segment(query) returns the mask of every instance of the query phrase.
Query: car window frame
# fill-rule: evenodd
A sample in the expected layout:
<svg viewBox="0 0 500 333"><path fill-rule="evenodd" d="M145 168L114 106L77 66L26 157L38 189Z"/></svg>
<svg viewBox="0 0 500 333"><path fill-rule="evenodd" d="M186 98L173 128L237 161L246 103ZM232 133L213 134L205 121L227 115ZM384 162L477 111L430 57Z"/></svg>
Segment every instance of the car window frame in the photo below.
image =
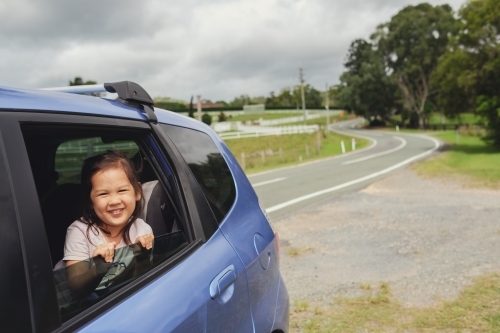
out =
<svg viewBox="0 0 500 333"><path fill-rule="evenodd" d="M11 110L13 111L0 111L0 131L10 138L5 146L8 158L7 162L10 168L15 170L13 177L14 196L18 203L39 202L20 124L26 123L55 125L94 126L111 127L148 130L157 142L155 154L172 164L180 188L181 208L187 222L187 231L190 242L187 247L170 259L151 270L122 289L61 325L47 239L40 206L23 210L19 214L21 237L24 243L25 263L29 270L28 276L32 318L43 316L49 322L42 325L34 323L34 330L41 332L52 332L73 331L85 325L141 288L167 271L195 251L207 239L200 224L200 214L206 213L207 207L200 206L200 194L193 185L194 180L187 171L188 167L180 157L179 153L173 144L158 126L142 121L108 117L102 117L46 112ZM40 289L44 290L50 299L41 301L35 292Z"/></svg>
<svg viewBox="0 0 500 333"><path fill-rule="evenodd" d="M31 310L32 306L28 292L27 268L24 264L24 256L18 220L18 209L14 194L11 178L11 172L7 161L7 157L4 144L5 140L0 130L0 178L2 181L2 190L0 190L0 196L7 195L1 199L0 205L6 214L0 217L3 232L0 237L2 244L2 250L9 250L4 252L4 256L2 271L0 275L0 282L2 285L0 297L4 303L3 306L9 308L0 314L1 320L4 324L2 328L9 331L25 331L33 329L33 321L31 315ZM6 284L16 280L16 287L11 288ZM8 288L7 295L3 293L5 288ZM5 237L9 237L8 241Z"/></svg>

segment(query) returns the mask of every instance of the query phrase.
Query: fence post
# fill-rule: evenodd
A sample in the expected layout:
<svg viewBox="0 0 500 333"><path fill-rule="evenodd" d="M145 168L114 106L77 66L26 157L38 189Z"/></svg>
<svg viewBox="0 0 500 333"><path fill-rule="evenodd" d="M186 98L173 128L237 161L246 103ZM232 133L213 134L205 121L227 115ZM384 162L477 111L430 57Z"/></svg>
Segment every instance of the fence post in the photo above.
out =
<svg viewBox="0 0 500 333"><path fill-rule="evenodd" d="M399 132L399 125L396 125L396 132Z"/></svg>
<svg viewBox="0 0 500 333"><path fill-rule="evenodd" d="M355 138L352 138L352 150L355 151L356 149L356 143Z"/></svg>
<svg viewBox="0 0 500 333"><path fill-rule="evenodd" d="M345 152L345 145L343 139L341 142L341 146L342 154L345 154L346 150Z"/></svg>
<svg viewBox="0 0 500 333"><path fill-rule="evenodd" d="M242 164L242 168L244 171L246 167L245 154L244 152L241 153Z"/></svg>

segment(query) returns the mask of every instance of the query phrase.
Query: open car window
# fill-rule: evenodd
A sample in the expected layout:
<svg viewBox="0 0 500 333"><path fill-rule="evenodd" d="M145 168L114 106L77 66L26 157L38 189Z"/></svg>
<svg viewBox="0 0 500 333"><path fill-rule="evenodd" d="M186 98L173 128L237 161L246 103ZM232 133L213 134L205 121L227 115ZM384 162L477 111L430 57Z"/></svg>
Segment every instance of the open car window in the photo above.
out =
<svg viewBox="0 0 500 333"><path fill-rule="evenodd" d="M112 263L106 263L102 257L97 256L54 271L54 278L56 286L58 302L62 323L85 310L91 306L115 292L152 268L167 260L187 246L188 244L183 232L179 231L155 237L152 249L146 250L139 243L116 249Z"/></svg>
<svg viewBox="0 0 500 333"><path fill-rule="evenodd" d="M80 183L80 173L83 162L88 157L103 153L109 150L118 150L126 155L130 158L132 158L139 152L139 148L136 143L130 140L123 140L105 143L101 137L90 137L92 138L87 138L65 141L58 146L55 157L55 169L57 176L57 184L59 185L67 183Z"/></svg>

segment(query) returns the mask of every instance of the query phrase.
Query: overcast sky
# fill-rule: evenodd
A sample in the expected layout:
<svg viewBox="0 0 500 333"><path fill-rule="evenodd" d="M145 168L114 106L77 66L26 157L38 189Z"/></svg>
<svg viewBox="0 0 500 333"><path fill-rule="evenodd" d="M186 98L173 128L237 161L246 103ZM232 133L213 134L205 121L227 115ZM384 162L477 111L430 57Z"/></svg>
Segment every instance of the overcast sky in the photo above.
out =
<svg viewBox="0 0 500 333"><path fill-rule="evenodd" d="M229 101L240 94L265 95L297 84L299 67L303 68L306 82L323 91L326 83L333 84L337 83L350 42L356 38L368 38L377 25L387 21L406 5L419 3L411 0L144 0L99 0L73 1L1 0L0 5L0 85L30 88L64 86L76 76L82 76L84 80L94 80L100 83L127 80L138 82L154 97L167 96L188 101L191 95L200 94L207 99ZM449 3L456 11L465 0L429 0L433 4Z"/></svg>

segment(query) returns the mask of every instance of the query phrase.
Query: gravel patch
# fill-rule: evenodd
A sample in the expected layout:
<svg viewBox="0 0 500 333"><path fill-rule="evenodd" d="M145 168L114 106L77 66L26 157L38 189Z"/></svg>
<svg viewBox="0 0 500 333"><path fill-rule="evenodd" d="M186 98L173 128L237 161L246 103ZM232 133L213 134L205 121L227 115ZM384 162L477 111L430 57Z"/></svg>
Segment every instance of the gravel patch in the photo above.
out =
<svg viewBox="0 0 500 333"><path fill-rule="evenodd" d="M456 183L418 177L413 171L405 169L360 191L340 196L327 203L303 210L292 216L279 220L275 224L281 240L281 270L292 300L299 299L329 304L333 297L341 296L352 297L362 294L361 284L376 286L381 282L387 282L394 296L406 307L421 307L434 306L441 300L450 300L456 297L462 289L480 275L494 271L500 271L500 191L465 188Z"/></svg>

